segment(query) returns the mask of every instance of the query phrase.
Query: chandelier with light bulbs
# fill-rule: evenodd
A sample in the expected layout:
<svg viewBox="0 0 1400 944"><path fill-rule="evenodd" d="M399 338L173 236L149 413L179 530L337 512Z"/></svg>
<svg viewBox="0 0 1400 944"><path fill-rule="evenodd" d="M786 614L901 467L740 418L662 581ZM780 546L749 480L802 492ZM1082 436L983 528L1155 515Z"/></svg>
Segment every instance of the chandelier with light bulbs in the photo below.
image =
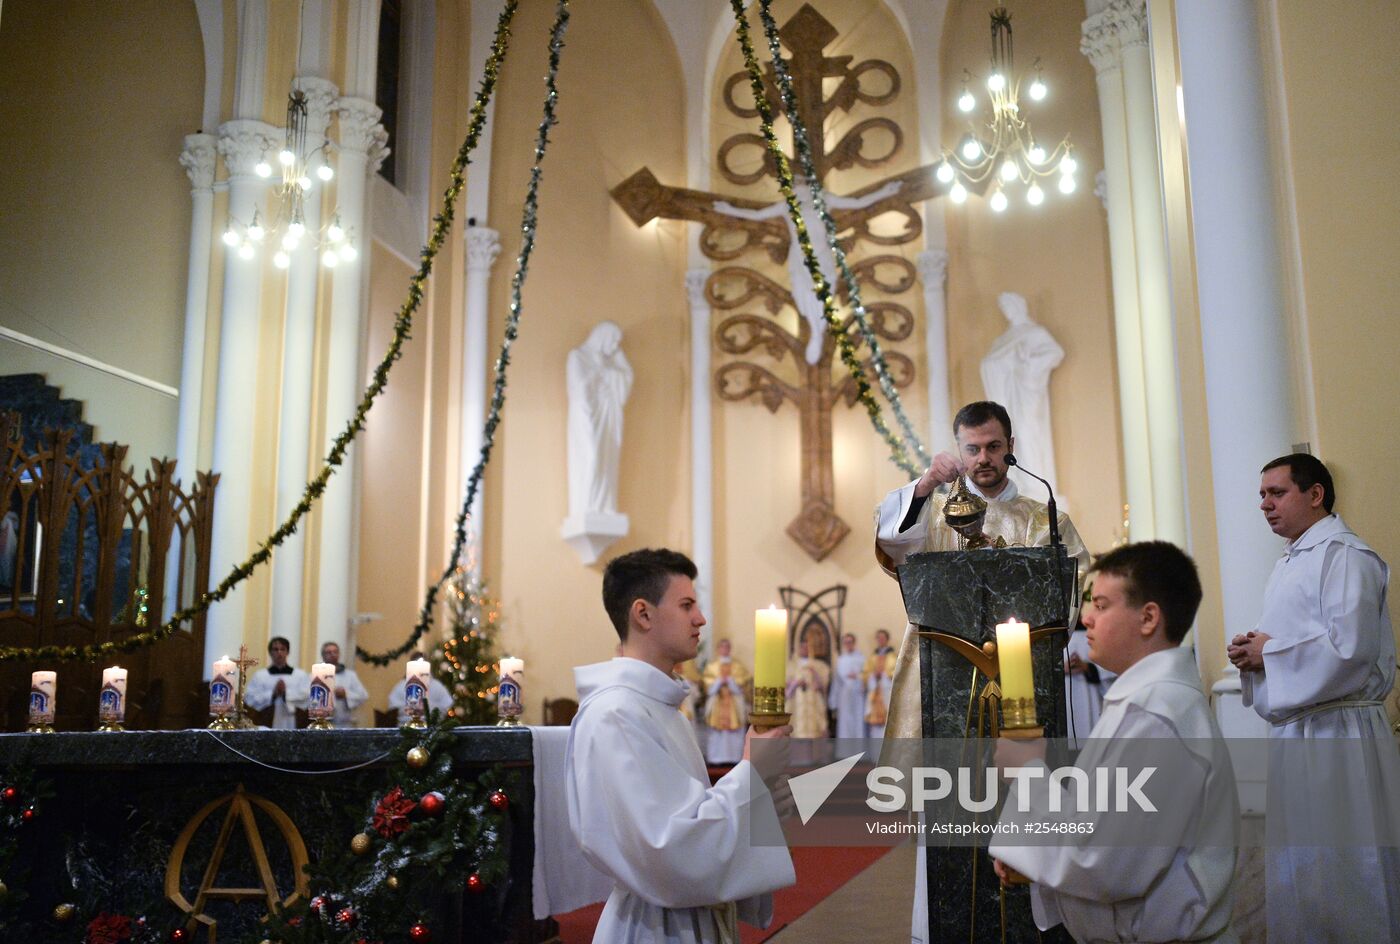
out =
<svg viewBox="0 0 1400 944"><path fill-rule="evenodd" d="M331 144L327 137L313 150L307 152L307 98L301 90L295 89L289 94L284 145L275 157L281 173L281 182L273 191L277 209L265 226L257 209L246 226L231 218L222 238L244 260L254 259L259 245L270 242L278 245L272 260L279 269L289 268L292 253L309 237L322 265L329 268L355 259L358 253L353 241L341 226L338 213L333 213L331 222L315 232L308 232L304 210L305 200L317 180L326 184L335 177L329 160ZM260 178L270 178L274 171L266 153L253 169Z"/></svg>
<svg viewBox="0 0 1400 944"><path fill-rule="evenodd" d="M953 202L961 205L968 197L968 185L978 185L990 180L989 205L994 212L1003 212L1009 205L1008 187L1024 186L1025 201L1037 207L1046 199L1041 183L1058 174L1058 190L1067 196L1076 189L1075 173L1077 166L1068 134L1049 152L1036 140L1027 120L1021 115L1020 100L1022 77L1013 75L1011 15L1000 6L991 13L992 46L991 71L986 82L992 114L980 128L975 121L955 148L945 150L936 171L937 180L952 185L947 193ZM969 87L973 77L965 69L963 91L956 103L960 113L971 115L977 107L977 99ZM1036 59L1034 76L1027 90L1030 101L1042 102L1049 93Z"/></svg>

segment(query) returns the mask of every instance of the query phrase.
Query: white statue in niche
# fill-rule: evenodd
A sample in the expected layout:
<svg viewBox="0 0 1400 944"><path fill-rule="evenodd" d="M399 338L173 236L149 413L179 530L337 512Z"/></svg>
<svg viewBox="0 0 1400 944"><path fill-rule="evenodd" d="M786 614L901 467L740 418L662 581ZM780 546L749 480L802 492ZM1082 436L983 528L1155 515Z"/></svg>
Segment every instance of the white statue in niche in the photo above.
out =
<svg viewBox="0 0 1400 944"><path fill-rule="evenodd" d="M1004 292L998 298L998 306L1009 323L1009 329L995 340L981 364L981 375L986 396L1007 408L1014 427L1015 453L1019 464L1048 480L1058 495L1052 434L1049 389L1050 373L1064 360L1065 352L1046 328L1031 320L1025 298L1015 292ZM1043 486L1011 470L1021 492L1040 499Z"/></svg>
<svg viewBox="0 0 1400 944"><path fill-rule="evenodd" d="M629 518L618 511L618 484L624 408L633 382L633 372L621 348L622 330L612 321L602 321L593 328L585 342L568 354L566 368L568 402L567 429L569 513L560 532L586 563L591 563L614 541L628 532Z"/></svg>
<svg viewBox="0 0 1400 944"><path fill-rule="evenodd" d="M713 203L716 212L739 219L758 221L781 217L787 225L790 241L786 262L795 306L800 314L809 324L811 332L805 355L808 364L815 365L820 359L826 328L824 310L807 267L801 245L786 202L781 200L759 209L742 208L721 200ZM835 257L828 240L825 225L816 209L810 188L804 179L794 181L794 193L798 201L802 218L820 268L831 292L836 293L838 284ZM864 209L897 193L902 187L902 181L894 181L858 199L827 192L823 195L828 211Z"/></svg>

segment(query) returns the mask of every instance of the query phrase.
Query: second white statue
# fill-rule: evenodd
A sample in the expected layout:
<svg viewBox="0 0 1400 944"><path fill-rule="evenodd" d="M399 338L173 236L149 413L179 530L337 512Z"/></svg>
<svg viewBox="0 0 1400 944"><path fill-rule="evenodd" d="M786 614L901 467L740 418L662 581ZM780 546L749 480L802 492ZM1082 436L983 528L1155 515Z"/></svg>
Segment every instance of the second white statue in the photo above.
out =
<svg viewBox="0 0 1400 944"><path fill-rule="evenodd" d="M629 519L618 511L618 485L624 409L633 381L632 369L621 349L622 330L612 321L602 321L592 329L586 341L568 354L566 369L568 404L567 432L569 511L560 533L585 563L593 563L606 548L629 531Z"/></svg>

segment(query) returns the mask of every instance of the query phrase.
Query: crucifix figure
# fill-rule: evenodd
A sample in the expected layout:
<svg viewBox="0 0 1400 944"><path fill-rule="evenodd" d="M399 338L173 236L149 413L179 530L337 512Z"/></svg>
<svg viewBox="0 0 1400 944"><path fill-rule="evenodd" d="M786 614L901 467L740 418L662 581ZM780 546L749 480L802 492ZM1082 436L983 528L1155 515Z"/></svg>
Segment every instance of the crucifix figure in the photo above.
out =
<svg viewBox="0 0 1400 944"><path fill-rule="evenodd" d="M729 361L715 372L717 395L730 401L755 397L774 413L789 400L801 414L801 509L786 531L815 560L823 560L850 530L834 511L831 410L837 400L855 403L856 387L840 362L784 200L769 202L664 185L645 166L612 190L612 195L638 227L657 217L702 223L701 249L709 258L725 264L758 250L787 270L787 286L745 265L728 264L711 273L705 294L715 309L732 310L758 299L768 315L741 313L729 317L716 327L716 343L725 354L744 355L758 348L779 363L791 355L798 376L795 383L752 361ZM870 59L853 64L853 56L828 56L824 51L838 36L837 30L810 5L804 5L778 31L790 57L787 64L818 179L824 182L830 170L885 164L902 148L903 130L888 117L868 117L853 124L832 147L827 146L825 130L829 116L863 105L878 107L893 101L900 89L899 75L888 62ZM948 188L935 177L936 164L886 176L849 194L823 193L847 256L863 242L879 247L904 245L922 235L922 221L914 205L941 196ZM865 305L872 332L883 340L897 342L912 334L913 313L896 299L915 285L915 267L902 256L886 253L848 262L864 293L876 290L885 297ZM756 132L733 135L718 148L719 174L740 187L777 175L777 164ZM826 234L798 161L792 159L801 214L821 269L839 304L847 300ZM726 108L741 118L757 118L757 108L734 100L736 89L749 87L746 71L729 76L722 91ZM914 363L900 352L885 350L895 387L907 386L914 378ZM762 165L753 171L735 170L729 159L737 150L759 147ZM871 221L889 212L903 217L902 232L872 232ZM781 101L771 63L766 74L767 96L775 105ZM794 331L775 319L786 305L798 312ZM868 89L865 76L884 76L884 88ZM879 154L867 153L880 138L887 140ZM851 330L854 317L846 316L841 330ZM851 339L858 349L864 339L856 331Z"/></svg>

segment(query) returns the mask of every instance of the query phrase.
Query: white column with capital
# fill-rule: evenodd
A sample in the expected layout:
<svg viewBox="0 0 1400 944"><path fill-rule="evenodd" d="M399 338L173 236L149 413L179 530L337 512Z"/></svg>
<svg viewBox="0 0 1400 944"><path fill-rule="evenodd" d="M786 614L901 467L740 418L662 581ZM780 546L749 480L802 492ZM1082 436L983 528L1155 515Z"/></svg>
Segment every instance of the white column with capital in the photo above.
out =
<svg viewBox="0 0 1400 944"><path fill-rule="evenodd" d="M945 249L928 249L918 255L917 266L923 286L926 326L927 387L929 410L929 449L931 453L939 450L939 444L951 442L952 433L951 426L953 416L949 378L946 300L946 278L949 255Z"/></svg>
<svg viewBox="0 0 1400 944"><path fill-rule="evenodd" d="M1108 12L1116 16L1121 52L1134 239L1136 243L1138 300L1142 338L1142 371L1147 408L1154 511L1154 537L1187 547L1184 469L1175 336L1158 145L1154 85L1147 24L1146 0L1114 0Z"/></svg>
<svg viewBox="0 0 1400 944"><path fill-rule="evenodd" d="M212 462L212 470L219 475L212 537L211 580L217 584L251 551L251 488L250 463L254 441L253 383L257 373L262 257L242 259L233 248L227 248L223 283ZM260 121L237 118L221 126L217 146L228 171L228 215L235 226L249 224L266 183L252 169L267 154L275 152L278 130ZM225 599L210 608L206 628L204 665L238 648L244 637L246 585L240 585Z"/></svg>
<svg viewBox="0 0 1400 944"><path fill-rule="evenodd" d="M465 230L465 287L462 374L463 378L461 424L461 499L465 499L465 490L472 471L478 462L483 442L483 427L488 409L488 375L491 356L488 333L489 311L489 288L491 272L501 248L499 232L489 227L472 225ZM483 507L482 486L480 484L471 508L468 526L473 542L479 542L481 535L480 514Z"/></svg>
<svg viewBox="0 0 1400 944"><path fill-rule="evenodd" d="M691 359L690 370L691 387L692 515L692 555L698 571L697 590L702 611L711 619L715 616L713 605L714 574L713 503L713 454L711 408L711 306L704 290L711 271L707 268L694 268L687 271L685 281L690 318ZM703 629L707 643L712 639L711 623ZM713 657L713 649L707 646L707 656Z"/></svg>
<svg viewBox="0 0 1400 944"><path fill-rule="evenodd" d="M213 186L217 156L217 138L211 134L198 133L187 135L178 160L191 180L192 209L177 430L176 473L186 487L192 486L197 472L211 260L213 216ZM179 606L176 598L180 547L177 543L172 546L168 561L162 620L167 619Z"/></svg>
<svg viewBox="0 0 1400 944"><path fill-rule="evenodd" d="M318 181L303 202L306 236L290 254L286 289L276 487L276 521L282 522L300 500L310 474L309 445L313 397L313 366L318 288L320 272L315 236L320 232L322 204L327 188ZM305 528L298 528L277 548L272 558L271 633L298 639L302 623L305 564ZM338 95L338 88L328 80L306 76L295 79L293 85L305 93L307 100L307 145L315 146L324 138ZM280 247L268 246L268 252Z"/></svg>
<svg viewBox="0 0 1400 944"><path fill-rule="evenodd" d="M1129 154L1120 23L1132 17L1131 4L1119 2L1090 16L1083 24L1081 50L1096 70L1103 139L1105 204L1109 240L1121 430L1123 450L1125 495L1129 508L1129 540L1151 539L1157 534L1143 346L1142 316L1139 301L1137 246L1134 230L1132 171Z"/></svg>
<svg viewBox="0 0 1400 944"><path fill-rule="evenodd" d="M1276 222L1263 60L1254 5L1240 0L1177 0L1176 16L1188 159L1208 417L1226 639L1254 627L1268 575L1279 554L1279 539L1271 533L1257 507L1260 468L1269 460L1290 452L1302 425L1295 413L1295 380Z"/></svg>
<svg viewBox="0 0 1400 944"><path fill-rule="evenodd" d="M370 254L366 193L370 175L384 156L385 131L379 123L381 111L373 102L346 96L337 102L339 141L336 197L342 228L360 251L360 264L338 266L333 270L330 325L326 346L326 389L323 455L351 419L363 391L361 341L365 328L365 276ZM319 569L316 585L317 601L316 637L318 644L334 640L347 650L349 618L354 614L358 514L355 505L356 450L352 444L336 474L330 480L320 504Z"/></svg>

